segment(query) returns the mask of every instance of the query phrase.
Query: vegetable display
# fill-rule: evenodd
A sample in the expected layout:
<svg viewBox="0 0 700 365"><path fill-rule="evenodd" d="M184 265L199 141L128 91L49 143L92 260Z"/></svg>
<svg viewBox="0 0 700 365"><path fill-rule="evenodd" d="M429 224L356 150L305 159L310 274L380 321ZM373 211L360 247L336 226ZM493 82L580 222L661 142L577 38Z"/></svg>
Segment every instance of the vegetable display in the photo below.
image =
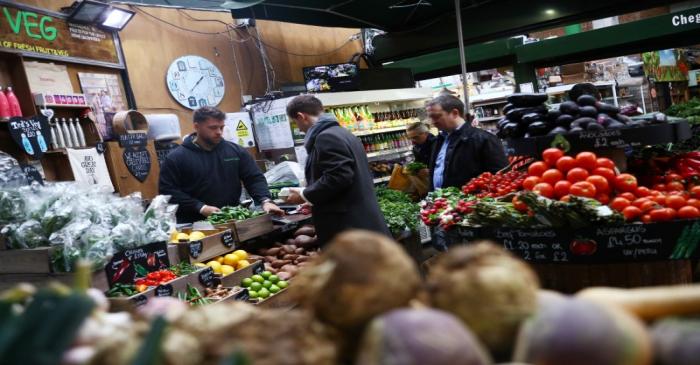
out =
<svg viewBox="0 0 700 365"><path fill-rule="evenodd" d="M295 231L292 238L287 239L284 243L280 242L273 243L272 247L259 249L257 252L260 256L251 256L257 259L264 260L264 269L278 276L283 280L288 280L297 275L299 271L310 263L319 254L315 229L312 225L304 225Z"/></svg>
<svg viewBox="0 0 700 365"><path fill-rule="evenodd" d="M252 277L242 279L241 284L240 285L248 290L249 298L253 301L258 301L263 300L278 293L289 286L287 281L283 280L278 276L269 271L263 271L262 273L250 276Z"/></svg>
<svg viewBox="0 0 700 365"><path fill-rule="evenodd" d="M177 277L172 271L168 270L157 270L159 271L150 272L143 278L136 279L134 283L137 288L143 286L148 287L152 287L169 282ZM144 291L143 289L138 291Z"/></svg>
<svg viewBox="0 0 700 365"><path fill-rule="evenodd" d="M416 204L412 202L410 197L405 193L394 190L383 188L378 188L376 192L377 199L381 210L385 218L386 223L393 235L398 236L406 230L413 232L417 230L417 218L419 210Z"/></svg>
<svg viewBox="0 0 700 365"><path fill-rule="evenodd" d="M233 221L237 221L244 220L256 217L262 215L263 213L239 206L234 207L228 206L222 207L220 212L213 213L207 218L208 222L215 225L220 224L228 223Z"/></svg>

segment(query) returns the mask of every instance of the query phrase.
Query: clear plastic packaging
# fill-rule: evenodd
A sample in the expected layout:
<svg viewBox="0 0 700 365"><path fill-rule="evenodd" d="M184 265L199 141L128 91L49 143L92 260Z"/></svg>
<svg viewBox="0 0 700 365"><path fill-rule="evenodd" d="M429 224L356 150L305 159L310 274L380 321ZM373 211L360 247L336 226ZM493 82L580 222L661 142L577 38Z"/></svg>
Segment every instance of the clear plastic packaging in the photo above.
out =
<svg viewBox="0 0 700 365"><path fill-rule="evenodd" d="M305 179L304 172L301 166L296 162L289 161L285 161L276 165L264 174L268 184L272 184L278 182L294 182L298 184Z"/></svg>

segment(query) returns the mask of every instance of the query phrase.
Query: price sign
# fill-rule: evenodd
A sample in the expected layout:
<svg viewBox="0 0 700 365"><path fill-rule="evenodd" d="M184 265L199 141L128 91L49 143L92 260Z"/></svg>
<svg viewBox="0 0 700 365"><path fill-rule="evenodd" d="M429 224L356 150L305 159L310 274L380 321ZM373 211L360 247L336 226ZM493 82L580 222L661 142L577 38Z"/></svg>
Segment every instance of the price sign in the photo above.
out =
<svg viewBox="0 0 700 365"><path fill-rule="evenodd" d="M235 295L234 300L239 301L247 301L250 297L247 288L244 288L242 291Z"/></svg>
<svg viewBox="0 0 700 365"><path fill-rule="evenodd" d="M201 254L203 250L203 242L201 241L194 241L189 243L189 252L190 256L194 258L198 258Z"/></svg>
<svg viewBox="0 0 700 365"><path fill-rule="evenodd" d="M131 300L134 304L136 307L144 305L147 303L148 299L145 295L141 294L137 296L131 299Z"/></svg>
<svg viewBox="0 0 700 365"><path fill-rule="evenodd" d="M165 297L172 296L174 292L173 286L170 284L162 284L158 286L157 286L155 290L155 296L160 297Z"/></svg>
<svg viewBox="0 0 700 365"><path fill-rule="evenodd" d="M151 162L150 154L146 148L148 140L146 133L131 133L118 136L120 146L124 148L123 155L124 162L128 170L138 181L143 182L146 180L150 172Z"/></svg>
<svg viewBox="0 0 700 365"><path fill-rule="evenodd" d="M199 275L199 280L201 284L202 285L206 287L210 288L215 286L218 280L215 276L215 274L212 268L210 267L209 267L202 270Z"/></svg>
<svg viewBox="0 0 700 365"><path fill-rule="evenodd" d="M124 148L131 147L146 147L148 140L146 133L126 133L128 134L119 135L119 145Z"/></svg>
<svg viewBox="0 0 700 365"><path fill-rule="evenodd" d="M567 248L570 237L566 232L561 232L548 229L494 229L492 232L492 237L502 244L505 248L526 261L541 262L570 262L570 255Z"/></svg>
<svg viewBox="0 0 700 365"><path fill-rule="evenodd" d="M105 150L106 152L106 147L105 143L100 141L96 143L96 147L95 147L98 154L104 154Z"/></svg>
<svg viewBox="0 0 700 365"><path fill-rule="evenodd" d="M8 124L9 132L12 138L19 147L28 155L35 159L40 159L47 150L51 142L51 132L48 120L44 115L37 115L30 117L15 117L11 118Z"/></svg>
<svg viewBox="0 0 700 365"><path fill-rule="evenodd" d="M221 237L222 239L222 244L228 248L232 248L234 245L234 238L231 231L229 230L223 233Z"/></svg>
<svg viewBox="0 0 700 365"><path fill-rule="evenodd" d="M30 165L26 165L20 164L20 166L23 172L26 176L28 181L30 184L34 182L36 182L41 185L44 185L44 181L40 173L34 166Z"/></svg>
<svg viewBox="0 0 700 365"><path fill-rule="evenodd" d="M169 267L170 265L167 253L167 244L164 242L156 242L140 247L119 252L115 254L105 267L105 271L109 283L112 287L115 283L132 284L137 277L144 276L149 272L151 272Z"/></svg>

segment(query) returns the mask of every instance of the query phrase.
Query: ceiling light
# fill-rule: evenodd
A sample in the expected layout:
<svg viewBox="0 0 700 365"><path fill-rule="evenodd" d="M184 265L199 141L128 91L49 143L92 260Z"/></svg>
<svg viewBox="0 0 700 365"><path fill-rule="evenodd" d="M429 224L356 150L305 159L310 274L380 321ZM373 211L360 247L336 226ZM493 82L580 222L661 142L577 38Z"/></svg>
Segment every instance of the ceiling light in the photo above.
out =
<svg viewBox="0 0 700 365"><path fill-rule="evenodd" d="M108 30L117 31L122 30L131 19L136 14L132 11L110 6L109 4L92 0L85 0L81 1L76 1L69 9L70 13L67 21L76 23L91 24Z"/></svg>
<svg viewBox="0 0 700 365"><path fill-rule="evenodd" d="M547 9L546 11L545 9L545 14L548 15L554 15L556 14L556 10L552 9Z"/></svg>

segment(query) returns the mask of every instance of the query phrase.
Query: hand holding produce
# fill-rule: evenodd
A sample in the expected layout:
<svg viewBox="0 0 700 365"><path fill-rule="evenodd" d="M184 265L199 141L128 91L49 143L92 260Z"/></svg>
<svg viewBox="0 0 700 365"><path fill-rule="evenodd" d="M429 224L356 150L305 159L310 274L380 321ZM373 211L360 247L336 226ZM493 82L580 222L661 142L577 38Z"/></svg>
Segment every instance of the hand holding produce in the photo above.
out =
<svg viewBox="0 0 700 365"><path fill-rule="evenodd" d="M221 208L220 212L216 212L208 216L207 220L212 224L216 225L221 224L253 218L262 215L262 212L253 211L247 208L239 206L234 207L226 206Z"/></svg>

